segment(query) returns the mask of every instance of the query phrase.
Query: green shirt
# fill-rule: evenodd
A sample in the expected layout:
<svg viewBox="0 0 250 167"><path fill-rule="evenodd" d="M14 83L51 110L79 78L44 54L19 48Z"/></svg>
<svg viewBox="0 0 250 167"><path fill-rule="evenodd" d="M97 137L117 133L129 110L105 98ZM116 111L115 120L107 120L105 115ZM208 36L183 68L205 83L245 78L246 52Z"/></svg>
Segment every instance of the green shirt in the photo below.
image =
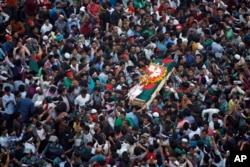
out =
<svg viewBox="0 0 250 167"><path fill-rule="evenodd" d="M149 38L153 36L155 33L155 31L153 30L147 29L143 31L142 34L143 35L147 35L148 38L149 36Z"/></svg>
<svg viewBox="0 0 250 167"><path fill-rule="evenodd" d="M66 88L68 88L72 85L72 81L70 79L66 78L64 81L64 84Z"/></svg>
<svg viewBox="0 0 250 167"><path fill-rule="evenodd" d="M32 157L28 158L25 156L19 161L20 166L22 166L22 164L31 165L35 163L36 161L36 160L35 156L30 156Z"/></svg>
<svg viewBox="0 0 250 167"><path fill-rule="evenodd" d="M123 121L119 116L115 121L115 126L117 126L122 127L122 123ZM134 124L131 118L126 117L125 120L128 121L129 126L134 126Z"/></svg>
<svg viewBox="0 0 250 167"><path fill-rule="evenodd" d="M138 0L134 1L134 6L136 9L140 8L138 9L142 9L146 7L146 5L145 0Z"/></svg>
<svg viewBox="0 0 250 167"><path fill-rule="evenodd" d="M42 162L44 163L38 162L37 161L38 167L46 167L49 163L46 161Z"/></svg>

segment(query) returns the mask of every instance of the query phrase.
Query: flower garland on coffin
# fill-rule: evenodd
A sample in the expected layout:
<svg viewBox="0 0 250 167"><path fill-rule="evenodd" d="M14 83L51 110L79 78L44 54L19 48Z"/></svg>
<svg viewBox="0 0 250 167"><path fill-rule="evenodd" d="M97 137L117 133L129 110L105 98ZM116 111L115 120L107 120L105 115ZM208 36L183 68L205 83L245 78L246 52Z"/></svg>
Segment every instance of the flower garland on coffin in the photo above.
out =
<svg viewBox="0 0 250 167"><path fill-rule="evenodd" d="M167 74L167 68L162 65L157 64L153 63L149 63L151 64L145 69L145 73L144 75L140 77L140 83L136 85L130 89L127 95L130 101L132 101L143 92L143 89L149 89L153 87L158 82L162 81L165 77Z"/></svg>

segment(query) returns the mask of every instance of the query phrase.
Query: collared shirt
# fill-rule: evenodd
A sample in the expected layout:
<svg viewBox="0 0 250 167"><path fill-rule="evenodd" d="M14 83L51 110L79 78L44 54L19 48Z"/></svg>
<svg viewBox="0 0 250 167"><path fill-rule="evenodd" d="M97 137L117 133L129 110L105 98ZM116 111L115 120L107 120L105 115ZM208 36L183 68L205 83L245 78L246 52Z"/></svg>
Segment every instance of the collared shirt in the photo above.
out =
<svg viewBox="0 0 250 167"><path fill-rule="evenodd" d="M10 93L9 95L7 94L2 97L2 102L5 109L5 113L9 115L13 114L15 110L15 107L16 103L14 94ZM13 101L13 103L9 102L12 101Z"/></svg>
<svg viewBox="0 0 250 167"><path fill-rule="evenodd" d="M22 140L25 133L23 130L22 132L19 137L18 137L14 135L12 136L11 134L7 139L7 144L9 148L14 148L15 147L15 143Z"/></svg>
<svg viewBox="0 0 250 167"><path fill-rule="evenodd" d="M54 23L56 24L54 24L58 31L59 32L64 35L65 34L64 30L65 31L67 27L67 23L64 21L60 21L58 20Z"/></svg>

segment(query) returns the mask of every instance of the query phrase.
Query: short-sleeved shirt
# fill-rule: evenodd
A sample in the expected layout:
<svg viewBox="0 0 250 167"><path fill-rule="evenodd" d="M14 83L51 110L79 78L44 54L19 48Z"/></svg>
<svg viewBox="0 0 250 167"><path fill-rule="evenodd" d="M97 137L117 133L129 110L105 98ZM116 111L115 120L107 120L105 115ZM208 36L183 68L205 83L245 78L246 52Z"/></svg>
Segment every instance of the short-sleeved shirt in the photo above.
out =
<svg viewBox="0 0 250 167"><path fill-rule="evenodd" d="M88 4L87 9L91 14L96 15L100 12L100 6L97 4L92 4L94 5L89 5Z"/></svg>
<svg viewBox="0 0 250 167"><path fill-rule="evenodd" d="M88 94L87 93L85 97L82 97L82 95L78 95L75 100L74 103L76 105L80 106L80 107L85 105L90 99L90 95Z"/></svg>

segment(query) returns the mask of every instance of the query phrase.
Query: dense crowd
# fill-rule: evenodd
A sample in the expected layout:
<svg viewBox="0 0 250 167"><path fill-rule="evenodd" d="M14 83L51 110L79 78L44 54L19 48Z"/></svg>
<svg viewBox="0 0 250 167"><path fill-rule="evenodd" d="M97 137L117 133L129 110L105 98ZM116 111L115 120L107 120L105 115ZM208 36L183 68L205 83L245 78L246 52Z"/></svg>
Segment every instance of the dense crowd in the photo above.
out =
<svg viewBox="0 0 250 167"><path fill-rule="evenodd" d="M115 0L21 0L2 0L0 10L0 160L0 166L57 167L78 167L82 166L95 167L207 167L228 167L230 154L235 151L250 151L250 70L250 0ZM169 59L177 62L174 71L150 105L132 105L127 96L128 92L134 85L138 84L148 65L158 59Z"/></svg>

